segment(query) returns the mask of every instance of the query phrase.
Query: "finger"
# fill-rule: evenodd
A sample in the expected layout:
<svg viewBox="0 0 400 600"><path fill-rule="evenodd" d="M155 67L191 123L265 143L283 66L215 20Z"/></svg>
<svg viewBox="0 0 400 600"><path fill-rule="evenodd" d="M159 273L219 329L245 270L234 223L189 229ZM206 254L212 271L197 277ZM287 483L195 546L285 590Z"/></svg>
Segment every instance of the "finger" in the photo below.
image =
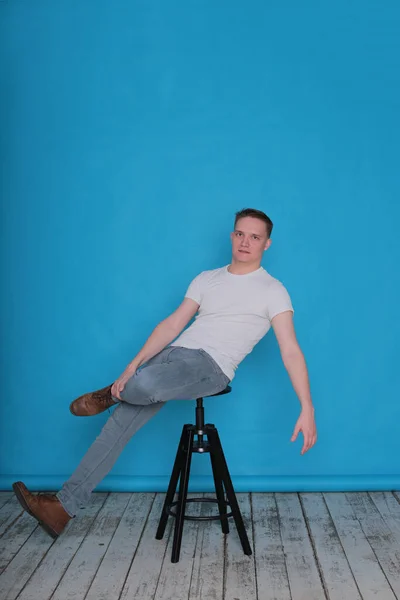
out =
<svg viewBox="0 0 400 600"><path fill-rule="evenodd" d="M310 435L305 443L303 447L304 450L305 451L301 453L304 453L306 452L313 447L316 441L316 436L312 436Z"/></svg>
<svg viewBox="0 0 400 600"><path fill-rule="evenodd" d="M119 400L121 400L119 393L120 393L118 387L118 386L116 382L115 381L111 389L111 395Z"/></svg>
<svg viewBox="0 0 400 600"><path fill-rule="evenodd" d="M300 431L300 427L296 425L295 430L294 428L293 434L291 438L291 441L295 441L297 438L298 434Z"/></svg>
<svg viewBox="0 0 400 600"><path fill-rule="evenodd" d="M304 439L303 447L301 453L301 454L305 454L305 452L307 452L310 446L310 438L306 435L305 434Z"/></svg>

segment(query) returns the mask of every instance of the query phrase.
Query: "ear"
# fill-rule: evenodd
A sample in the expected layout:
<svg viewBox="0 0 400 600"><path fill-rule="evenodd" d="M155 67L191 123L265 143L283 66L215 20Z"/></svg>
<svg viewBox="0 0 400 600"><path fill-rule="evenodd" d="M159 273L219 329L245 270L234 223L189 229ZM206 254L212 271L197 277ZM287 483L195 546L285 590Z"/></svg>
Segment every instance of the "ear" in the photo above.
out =
<svg viewBox="0 0 400 600"><path fill-rule="evenodd" d="M270 237L266 242L265 246L264 251L268 250L272 243L272 239Z"/></svg>

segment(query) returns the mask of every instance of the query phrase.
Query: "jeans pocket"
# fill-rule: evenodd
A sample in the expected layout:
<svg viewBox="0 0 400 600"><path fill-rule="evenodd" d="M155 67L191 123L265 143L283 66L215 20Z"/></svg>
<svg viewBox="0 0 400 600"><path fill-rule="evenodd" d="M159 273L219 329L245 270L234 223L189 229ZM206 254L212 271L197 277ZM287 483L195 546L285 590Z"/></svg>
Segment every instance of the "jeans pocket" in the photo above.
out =
<svg viewBox="0 0 400 600"><path fill-rule="evenodd" d="M169 357L174 350L175 350L179 347L172 346L174 347L168 347L163 350L163 354L161 362L161 364L164 364L170 362L169 359Z"/></svg>

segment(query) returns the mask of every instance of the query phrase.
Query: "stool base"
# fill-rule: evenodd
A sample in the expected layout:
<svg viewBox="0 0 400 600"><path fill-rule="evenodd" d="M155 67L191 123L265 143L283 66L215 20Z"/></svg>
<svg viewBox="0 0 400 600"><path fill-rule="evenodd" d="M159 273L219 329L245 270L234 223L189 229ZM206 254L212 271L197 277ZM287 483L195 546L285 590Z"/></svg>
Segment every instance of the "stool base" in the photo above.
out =
<svg viewBox="0 0 400 600"><path fill-rule="evenodd" d="M237 529L244 553L251 556L252 552L242 518L217 429L213 424L206 424L200 428L191 424L184 424L173 468L156 535L156 539L162 539L164 534L168 519L171 514L175 519L174 535L171 562L175 563L179 560L184 520L220 520L223 534L229 534L228 518L233 517ZM216 493L216 498L197 498L187 499L191 461L193 452L204 453L209 453L210 455ZM185 516L186 504L191 502L217 502L220 515L204 517ZM173 502L176 490L179 481L178 500ZM176 513L171 510L172 506L176 506ZM231 508L231 512L227 513L227 506ZM193 439L196 434L199 440ZM207 437L207 441L203 439L205 434Z"/></svg>

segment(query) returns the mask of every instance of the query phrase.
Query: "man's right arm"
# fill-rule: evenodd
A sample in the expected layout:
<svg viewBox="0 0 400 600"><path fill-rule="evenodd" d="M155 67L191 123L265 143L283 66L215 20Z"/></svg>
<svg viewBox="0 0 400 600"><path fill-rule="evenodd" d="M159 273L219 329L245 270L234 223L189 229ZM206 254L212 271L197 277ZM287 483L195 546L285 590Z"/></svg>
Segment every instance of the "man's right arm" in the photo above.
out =
<svg viewBox="0 0 400 600"><path fill-rule="evenodd" d="M149 360L163 349L177 337L188 323L198 311L199 304L193 300L185 297L180 306L171 314L157 325L143 347L130 364L135 371L141 365Z"/></svg>
<svg viewBox="0 0 400 600"><path fill-rule="evenodd" d="M143 347L114 384L112 390L112 394L117 397L124 387L126 382L136 371L140 366L162 350L177 337L199 309L199 304L186 296L180 306L171 314L157 325Z"/></svg>

